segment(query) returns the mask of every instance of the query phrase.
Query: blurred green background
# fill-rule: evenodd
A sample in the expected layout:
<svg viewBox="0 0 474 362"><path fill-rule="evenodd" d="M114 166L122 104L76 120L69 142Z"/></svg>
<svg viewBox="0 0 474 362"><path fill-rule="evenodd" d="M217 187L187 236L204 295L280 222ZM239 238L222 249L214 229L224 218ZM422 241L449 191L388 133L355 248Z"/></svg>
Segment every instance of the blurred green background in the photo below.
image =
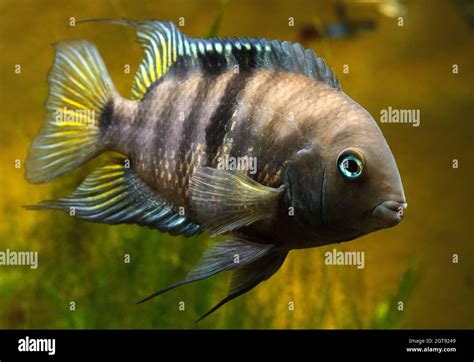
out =
<svg viewBox="0 0 474 362"><path fill-rule="evenodd" d="M127 1L123 0L71 1L28 1L0 0L0 120L1 124L0 153L0 249L39 251L39 268L35 270L22 266L0 266L0 328L474 328L473 197L473 58L472 1L406 1L402 7L395 3L314 1L231 1L226 5L218 1ZM339 77L343 90L366 108L378 120L380 110L388 107L421 109L421 126L417 128L407 124L379 124L397 160L409 204L404 222L394 228L381 231L348 243L316 249L291 252L281 270L269 280L198 324L193 321L226 295L230 275L226 274L180 288L144 304L134 303L148 294L184 277L211 241L202 238L188 239L170 236L136 226L110 226L87 223L55 211L28 212L20 206L67 194L102 161L98 158L82 168L47 185L35 186L25 182L23 164L27 149L42 121L48 88L47 73L53 61L52 43L68 39L88 39L96 44L120 93L129 97L135 70L143 55L132 30L108 24L84 24L68 28L70 16L79 19L103 17L116 18L186 20L182 31L192 36L254 36L301 42L323 56ZM349 266L324 266L324 252L334 248L341 250L365 251L365 270ZM341 20L341 15L347 28L342 37L334 37L330 26ZM404 27L398 26L397 15L404 15ZM459 264L452 264L452 253L459 254ZM452 64L459 64L459 74L452 74ZM459 159L459 169L452 169L452 159ZM76 311L69 311L69 301L76 301ZM404 311L397 311L397 301L404 301ZM124 254L131 254L131 263L124 263ZM132 66L130 74L123 73L125 64ZM178 309L179 301L185 301L185 312ZM21 64L21 74L14 73L15 64ZM288 311L289 301L295 302L295 311ZM294 17L294 26L288 26L288 17ZM14 168L17 159L22 161L21 168ZM349 65L349 74L342 72L345 64Z"/></svg>

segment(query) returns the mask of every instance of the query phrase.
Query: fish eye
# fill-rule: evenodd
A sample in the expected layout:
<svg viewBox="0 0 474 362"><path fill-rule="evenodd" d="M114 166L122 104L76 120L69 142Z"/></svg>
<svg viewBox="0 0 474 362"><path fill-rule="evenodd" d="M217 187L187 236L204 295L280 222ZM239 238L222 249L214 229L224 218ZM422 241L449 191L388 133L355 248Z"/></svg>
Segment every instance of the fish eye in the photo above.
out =
<svg viewBox="0 0 474 362"><path fill-rule="evenodd" d="M338 157L337 164L338 169L344 178L351 180L354 180L358 178L363 174L365 163L364 159L361 153L356 150L352 149L348 149L343 151Z"/></svg>

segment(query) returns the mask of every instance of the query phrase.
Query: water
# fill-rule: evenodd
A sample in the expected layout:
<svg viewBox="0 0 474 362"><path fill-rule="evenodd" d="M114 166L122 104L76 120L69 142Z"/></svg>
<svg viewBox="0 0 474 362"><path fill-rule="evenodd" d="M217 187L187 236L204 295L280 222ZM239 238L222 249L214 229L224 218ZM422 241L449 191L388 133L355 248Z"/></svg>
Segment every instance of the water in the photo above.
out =
<svg viewBox="0 0 474 362"><path fill-rule="evenodd" d="M371 5L352 4L347 15L354 20L373 20L376 28L346 38L332 39L304 38L304 45L323 55L339 77L343 90L366 108L378 120L380 111L389 107L420 110L420 128L407 124L381 124L381 128L397 160L409 204L404 221L397 227L379 232L348 243L316 249L291 252L281 270L268 281L197 325L193 321L226 295L229 275L223 275L179 289L139 306L134 303L154 291L184 277L211 241L174 237L135 226L111 226L86 223L52 211L38 213L25 210L20 206L68 194L101 160L96 160L71 174L43 186L30 185L23 179L24 168L15 169L15 160L24 161L27 149L41 122L48 88L46 78L53 59L52 42L68 39L87 39L96 44L120 93L129 96L135 70L143 54L131 30L107 24L85 24L72 28L67 26L70 17L82 18L103 17L158 18L176 21L185 17L184 33L201 37L209 32L218 3L213 1L154 2L96 1L84 5L81 1L51 2L3 0L0 5L1 53L1 108L0 249L39 250L39 268L35 270L23 267L0 267L0 328L367 328L472 328L474 296L472 213L472 135L473 33L452 1L418 1L408 3L403 27L397 26L397 19L380 16ZM320 23L332 23L336 19L332 3L309 1L287 2L229 2L223 13L219 36L256 36L301 41L301 28ZM324 252L334 249L365 251L365 268L324 266ZM452 74L453 63L459 65L459 74ZM452 169L453 158L459 160L459 169ZM459 264L452 264L453 253L459 255ZM130 74L123 73L126 63L133 69ZM21 64L21 74L14 73L15 64ZM288 26L288 17L294 17L295 27ZM404 311L398 311L398 301L404 301ZM179 311L179 302L185 302L185 311ZM124 263L127 253L131 263ZM350 73L342 72L346 64Z"/></svg>

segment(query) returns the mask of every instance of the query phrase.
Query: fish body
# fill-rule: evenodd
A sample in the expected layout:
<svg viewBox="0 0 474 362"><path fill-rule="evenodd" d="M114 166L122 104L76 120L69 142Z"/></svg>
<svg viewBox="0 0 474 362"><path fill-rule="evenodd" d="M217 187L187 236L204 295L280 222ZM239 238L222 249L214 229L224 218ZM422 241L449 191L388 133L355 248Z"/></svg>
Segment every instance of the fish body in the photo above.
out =
<svg viewBox="0 0 474 362"><path fill-rule="evenodd" d="M119 21L136 29L146 55L137 72L131 100L119 96L95 47L87 42L60 43L50 76L51 90L47 103L48 115L29 152L26 177L32 182L45 182L78 166L105 151L116 151L124 156L93 172L73 194L62 199L46 201L30 208L69 210L74 207L77 216L90 221L113 224L132 223L157 229L175 235L193 236L206 231L212 235L225 235L228 239L212 245L185 279L152 295L147 299L184 284L206 278L222 271L234 270L229 295L210 312L267 279L280 268L290 250L346 241L379 229L395 225L401 220L406 202L396 163L380 130L368 112L342 92L337 79L321 58L297 44L259 39L202 39L185 37L172 23L156 21ZM244 159L243 168L235 168Z"/></svg>
<svg viewBox="0 0 474 362"><path fill-rule="evenodd" d="M255 174L247 174L259 183L269 187L277 187L284 183L285 167L308 142L314 143L318 138L314 120L318 120L321 128L330 115L320 115L329 108L324 105L308 108L311 99L323 99L337 92L325 84L300 75L273 70L257 71L251 74L236 74L231 70L217 76L210 82L205 73L195 72L183 79L179 77L167 79L154 87L140 103L119 99L112 106L111 119L104 136L111 149L121 153L133 160L132 167L147 184L174 206L192 211L189 192L189 186L196 171L204 167L219 168L219 162L227 157L257 159L259 164ZM267 222L260 223L256 231L266 224L270 231L283 221L275 217L273 226ZM302 136L302 129L312 129L313 135ZM347 112L351 111L352 103L347 101ZM268 238L259 238L259 242L268 242ZM288 205L281 205L287 212ZM280 241L288 243L288 239Z"/></svg>

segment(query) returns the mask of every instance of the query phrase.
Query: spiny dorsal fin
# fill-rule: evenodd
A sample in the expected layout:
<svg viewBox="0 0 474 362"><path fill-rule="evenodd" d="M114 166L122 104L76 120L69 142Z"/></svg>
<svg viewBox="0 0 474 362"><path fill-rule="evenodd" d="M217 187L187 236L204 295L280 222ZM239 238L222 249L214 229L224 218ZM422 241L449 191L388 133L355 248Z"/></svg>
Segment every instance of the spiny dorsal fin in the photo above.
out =
<svg viewBox="0 0 474 362"><path fill-rule="evenodd" d="M183 46L185 41L184 37L172 22L148 21L127 21L127 24L132 26L136 29L138 41L145 50L145 57L137 71L134 84L132 88L132 98L138 100L142 99L147 90L170 69L172 65L176 63L178 56L184 54Z"/></svg>
<svg viewBox="0 0 474 362"><path fill-rule="evenodd" d="M184 215L180 215L167 203L148 187L131 168L127 168L120 158L92 172L70 196L56 200L48 200L32 206L27 206L28 209L58 209L68 213L74 212L74 215L89 221L108 224L132 223L157 229L163 232L168 232L172 235L182 234L186 236L196 235L202 231L202 227L198 224L192 222Z"/></svg>
<svg viewBox="0 0 474 362"><path fill-rule="evenodd" d="M339 82L331 69L327 66L321 57L317 57L311 49L304 49L299 43L281 42L277 40L270 41L264 38L255 38L251 39L243 38L221 39L217 38L209 39L193 38L183 35L173 23L155 20L141 21L124 20L119 22L133 27L137 30L137 37L139 42L145 50L145 57L138 69L132 91L132 95L135 100L140 100L154 83L170 70L177 72L189 71L196 68L211 72L222 72L236 65L239 65L239 72L257 68L268 69L280 69L285 71L304 75L321 81L336 89L340 89Z"/></svg>

